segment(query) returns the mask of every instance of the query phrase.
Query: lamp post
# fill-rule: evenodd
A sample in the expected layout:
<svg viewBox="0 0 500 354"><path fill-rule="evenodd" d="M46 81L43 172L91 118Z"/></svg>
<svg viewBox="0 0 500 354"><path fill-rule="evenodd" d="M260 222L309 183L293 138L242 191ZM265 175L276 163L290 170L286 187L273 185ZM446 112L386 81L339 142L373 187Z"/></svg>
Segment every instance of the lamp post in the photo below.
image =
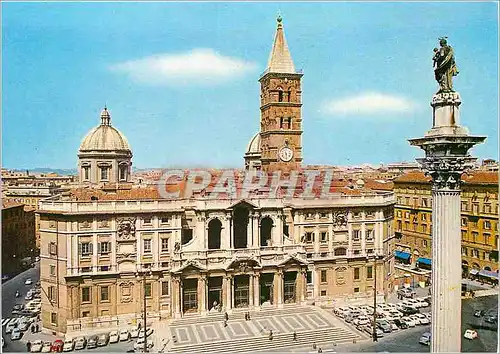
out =
<svg viewBox="0 0 500 354"><path fill-rule="evenodd" d="M152 276L152 271L150 270L141 269L136 271L136 278L138 279L142 277L143 293L143 319L144 341L144 345L143 349L144 353L148 352L147 343L147 333L146 328L147 312L146 291L146 277L147 275Z"/></svg>
<svg viewBox="0 0 500 354"><path fill-rule="evenodd" d="M374 258L374 286L373 307L374 307L373 314L373 325L372 338L374 342L378 341L376 328L377 329L376 323L377 313L377 256L378 258L377 253L375 253Z"/></svg>

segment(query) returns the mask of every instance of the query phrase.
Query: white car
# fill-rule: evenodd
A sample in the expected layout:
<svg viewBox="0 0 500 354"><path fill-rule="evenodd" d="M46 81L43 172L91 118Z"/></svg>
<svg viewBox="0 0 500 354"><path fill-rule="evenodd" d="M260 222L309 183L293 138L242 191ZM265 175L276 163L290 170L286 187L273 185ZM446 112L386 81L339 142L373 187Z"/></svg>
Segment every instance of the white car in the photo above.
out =
<svg viewBox="0 0 500 354"><path fill-rule="evenodd" d="M398 319L402 317L403 315L402 313L396 310L391 310L388 312L393 319Z"/></svg>
<svg viewBox="0 0 500 354"><path fill-rule="evenodd" d="M119 340L122 341L128 341L130 337L130 334L128 330L126 329L121 329L119 333Z"/></svg>
<svg viewBox="0 0 500 354"><path fill-rule="evenodd" d="M130 337L133 338L137 338L139 335L139 329L137 328L133 328L128 332L130 333Z"/></svg>
<svg viewBox="0 0 500 354"><path fill-rule="evenodd" d="M75 340L72 338L67 338L64 342L63 347L63 351L66 352L74 350L75 344Z"/></svg>
<svg viewBox="0 0 500 354"><path fill-rule="evenodd" d="M426 301L425 302L424 298L417 298L416 301L420 303L420 307L427 307L431 305Z"/></svg>
<svg viewBox="0 0 500 354"><path fill-rule="evenodd" d="M40 352L42 349L43 345L43 341L41 340L36 340L33 342L32 343L30 351L33 352Z"/></svg>
<svg viewBox="0 0 500 354"><path fill-rule="evenodd" d="M397 308L396 304L388 303L385 305L391 309L389 310L396 310Z"/></svg>
<svg viewBox="0 0 500 354"><path fill-rule="evenodd" d="M469 329L467 330L466 330L464 334L464 338L471 340L472 340L478 337L478 333L474 330Z"/></svg>
<svg viewBox="0 0 500 354"><path fill-rule="evenodd" d="M418 301L414 299L407 299L406 302L410 304L410 307L418 308L422 307L422 304Z"/></svg>
<svg viewBox="0 0 500 354"><path fill-rule="evenodd" d="M44 353L50 353L51 351L52 346L52 342L48 341L45 341L43 344L43 346L41 352Z"/></svg>
<svg viewBox="0 0 500 354"><path fill-rule="evenodd" d="M349 308L345 307L334 308L334 314L339 317L344 318L349 312Z"/></svg>
<svg viewBox="0 0 500 354"><path fill-rule="evenodd" d="M140 350L144 348L144 338L142 337L140 337L134 345L134 349L136 350ZM150 349L154 346L152 345L154 345L152 340L148 339L147 342L147 348Z"/></svg>
<svg viewBox="0 0 500 354"><path fill-rule="evenodd" d="M153 329L148 327L146 330L146 337L148 337L153 333ZM139 332L139 338L144 338L144 328L142 328Z"/></svg>
<svg viewBox="0 0 500 354"><path fill-rule="evenodd" d="M358 326L362 326L370 323L370 319L366 316L360 316L354 320L353 323L354 325Z"/></svg>
<svg viewBox="0 0 500 354"><path fill-rule="evenodd" d="M432 316L432 315L429 311L428 313L425 313L425 315L429 321L430 324Z"/></svg>
<svg viewBox="0 0 500 354"><path fill-rule="evenodd" d="M21 338L22 334L21 330L18 328L16 328L12 330L11 336L11 340L19 340Z"/></svg>
<svg viewBox="0 0 500 354"><path fill-rule="evenodd" d="M109 343L117 343L119 340L119 336L118 331L114 330L116 331L111 331L109 337Z"/></svg>
<svg viewBox="0 0 500 354"><path fill-rule="evenodd" d="M395 323L394 321L389 321L390 326L391 324L392 331L396 331L400 329L399 328Z"/></svg>
<svg viewBox="0 0 500 354"><path fill-rule="evenodd" d="M17 326L18 319L17 318L7 324L5 329L5 333L8 334L12 332Z"/></svg>
<svg viewBox="0 0 500 354"><path fill-rule="evenodd" d="M27 280L26 278L25 285L31 285L32 283L32 282L31 278L28 278Z"/></svg>
<svg viewBox="0 0 500 354"><path fill-rule="evenodd" d="M408 327L415 327L416 325L415 321L410 317L402 317L401 320L407 323Z"/></svg>
<svg viewBox="0 0 500 354"><path fill-rule="evenodd" d="M415 325L420 325L421 323L422 325L421 320L416 314L412 315L407 316L415 322Z"/></svg>
<svg viewBox="0 0 500 354"><path fill-rule="evenodd" d="M426 315L422 314L415 314L414 316L419 318L421 326L422 325L426 325L430 323L430 322Z"/></svg>

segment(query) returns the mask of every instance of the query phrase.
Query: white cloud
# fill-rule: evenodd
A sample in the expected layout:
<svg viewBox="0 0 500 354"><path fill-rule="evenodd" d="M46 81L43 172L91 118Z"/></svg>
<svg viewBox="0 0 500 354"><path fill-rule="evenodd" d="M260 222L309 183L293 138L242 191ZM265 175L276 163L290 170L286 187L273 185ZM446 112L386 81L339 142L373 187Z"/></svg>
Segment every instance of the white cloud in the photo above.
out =
<svg viewBox="0 0 500 354"><path fill-rule="evenodd" d="M327 113L333 115L381 115L379 114L388 115L398 113L408 112L414 109L415 105L412 101L404 97L374 92L367 92L356 95L332 100L325 103L322 110Z"/></svg>
<svg viewBox="0 0 500 354"><path fill-rule="evenodd" d="M161 54L116 64L111 66L111 70L126 73L129 77L135 81L150 84L170 85L175 84L188 85L195 84L211 84L223 82L240 77L257 68L256 64L241 59L224 56L211 49L198 48L185 53L169 54Z"/></svg>

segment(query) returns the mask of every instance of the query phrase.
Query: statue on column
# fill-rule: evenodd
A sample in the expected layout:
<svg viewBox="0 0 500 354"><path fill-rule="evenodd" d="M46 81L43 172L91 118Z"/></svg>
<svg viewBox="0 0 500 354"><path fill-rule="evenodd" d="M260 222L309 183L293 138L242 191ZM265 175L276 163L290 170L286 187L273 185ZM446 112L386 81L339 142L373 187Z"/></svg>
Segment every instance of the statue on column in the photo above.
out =
<svg viewBox="0 0 500 354"><path fill-rule="evenodd" d="M440 88L438 93L443 92L453 92L453 86L452 77L457 76L459 72L455 62L454 52L453 48L449 45L447 43L446 37L439 37L440 49L434 47L433 67L434 65L435 79L439 84Z"/></svg>

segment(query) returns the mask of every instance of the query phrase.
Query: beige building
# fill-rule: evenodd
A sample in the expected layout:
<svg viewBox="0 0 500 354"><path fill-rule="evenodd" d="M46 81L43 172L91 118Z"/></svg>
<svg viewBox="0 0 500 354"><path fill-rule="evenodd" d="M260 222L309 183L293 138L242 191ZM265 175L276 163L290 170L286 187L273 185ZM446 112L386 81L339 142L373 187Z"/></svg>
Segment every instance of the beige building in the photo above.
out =
<svg viewBox="0 0 500 354"><path fill-rule="evenodd" d="M42 302L42 322L45 329L62 333L84 327L122 324L140 318L145 295L148 317L160 320L192 313L207 315L212 311L260 310L269 307L284 307L289 303L331 305L346 302L372 302L377 275L377 293L381 296L387 293L394 264L392 249L394 193L375 183L335 179L328 186L328 196L286 198L281 196L270 197L260 193L234 198L222 193L213 199L206 195L215 188L215 179L208 187L194 194L185 193L188 177L164 186L169 191L182 190L178 198L165 198L159 187L118 183L101 186L99 181L82 179L87 185L41 202L40 211L42 242L41 259ZM267 70L261 79L262 99L262 130L250 143L245 155L246 169L298 172L300 188L317 190L309 181L301 168L300 78L302 74L295 73L279 18L277 32ZM102 143L107 147L106 156L115 156L113 148L126 141L123 135L111 135ZM91 163L90 155L83 157L80 149L79 172L84 174L83 161L99 168L99 156ZM230 172L240 193L244 169ZM118 166L132 154L110 161L111 166ZM212 176L228 175L228 171L211 170ZM141 274L147 274L144 288Z"/></svg>

